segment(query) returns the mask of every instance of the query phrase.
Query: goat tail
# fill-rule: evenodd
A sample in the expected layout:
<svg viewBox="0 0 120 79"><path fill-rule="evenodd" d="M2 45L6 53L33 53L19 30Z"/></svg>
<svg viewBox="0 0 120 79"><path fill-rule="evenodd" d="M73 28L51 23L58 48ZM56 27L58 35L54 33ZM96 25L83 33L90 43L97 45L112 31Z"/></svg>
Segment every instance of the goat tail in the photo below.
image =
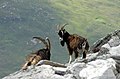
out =
<svg viewBox="0 0 120 79"><path fill-rule="evenodd" d="M40 37L33 37L33 39L37 39L42 42L43 42L43 43L48 50L49 46L47 42L45 41L46 40Z"/></svg>

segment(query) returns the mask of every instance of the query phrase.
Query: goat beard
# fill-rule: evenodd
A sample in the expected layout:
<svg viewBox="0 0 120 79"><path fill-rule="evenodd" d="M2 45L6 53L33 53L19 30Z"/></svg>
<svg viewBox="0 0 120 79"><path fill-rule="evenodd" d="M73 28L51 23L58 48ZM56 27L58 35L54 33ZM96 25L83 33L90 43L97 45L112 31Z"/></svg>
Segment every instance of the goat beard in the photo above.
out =
<svg viewBox="0 0 120 79"><path fill-rule="evenodd" d="M61 40L63 41L60 41L61 45L64 46L65 42L66 41Z"/></svg>

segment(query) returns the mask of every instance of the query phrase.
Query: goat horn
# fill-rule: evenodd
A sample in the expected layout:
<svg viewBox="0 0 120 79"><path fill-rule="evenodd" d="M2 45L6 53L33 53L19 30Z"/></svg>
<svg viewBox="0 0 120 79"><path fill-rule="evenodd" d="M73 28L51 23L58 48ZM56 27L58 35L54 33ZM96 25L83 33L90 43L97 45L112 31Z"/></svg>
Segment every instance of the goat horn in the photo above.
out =
<svg viewBox="0 0 120 79"><path fill-rule="evenodd" d="M44 41L46 40L40 37L33 37L33 39L37 39L41 41L42 43L43 41L43 45L44 43L47 49L48 47L48 45L46 41Z"/></svg>
<svg viewBox="0 0 120 79"><path fill-rule="evenodd" d="M48 37L46 37L46 39L48 42L48 44L47 44L49 51L51 49L51 45L50 41Z"/></svg>
<svg viewBox="0 0 120 79"><path fill-rule="evenodd" d="M62 31L67 24L68 26L68 23L65 23L61 28Z"/></svg>
<svg viewBox="0 0 120 79"><path fill-rule="evenodd" d="M58 23L57 27L57 30L60 30L60 25Z"/></svg>

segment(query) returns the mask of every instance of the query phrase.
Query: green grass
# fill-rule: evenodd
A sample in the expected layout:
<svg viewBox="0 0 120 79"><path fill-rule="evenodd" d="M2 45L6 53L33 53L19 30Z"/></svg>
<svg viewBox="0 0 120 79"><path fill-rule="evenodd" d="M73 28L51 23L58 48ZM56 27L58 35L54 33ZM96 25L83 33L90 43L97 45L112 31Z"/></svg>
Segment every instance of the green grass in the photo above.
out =
<svg viewBox="0 0 120 79"><path fill-rule="evenodd" d="M85 36L89 39L92 44L96 39L93 38L95 38L99 39L101 37L112 31L117 30L115 29L120 29L120 9L119 11L120 5L120 1L116 0L63 0L65 1L61 0L53 0L55 1L51 1L51 6L53 6L57 11L58 12L58 16L61 17L64 21L69 23L69 26L65 28L67 29L72 33L77 33L83 36Z"/></svg>

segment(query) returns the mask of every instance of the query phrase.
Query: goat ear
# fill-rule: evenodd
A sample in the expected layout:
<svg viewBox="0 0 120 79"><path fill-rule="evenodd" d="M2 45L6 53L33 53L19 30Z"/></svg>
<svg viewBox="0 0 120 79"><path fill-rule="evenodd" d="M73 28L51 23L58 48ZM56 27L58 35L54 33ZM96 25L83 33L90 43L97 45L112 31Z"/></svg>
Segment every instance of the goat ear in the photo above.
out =
<svg viewBox="0 0 120 79"><path fill-rule="evenodd" d="M64 46L65 42L63 40L59 42L62 44L60 45Z"/></svg>
<svg viewBox="0 0 120 79"><path fill-rule="evenodd" d="M65 34L67 32L64 28L63 30Z"/></svg>

